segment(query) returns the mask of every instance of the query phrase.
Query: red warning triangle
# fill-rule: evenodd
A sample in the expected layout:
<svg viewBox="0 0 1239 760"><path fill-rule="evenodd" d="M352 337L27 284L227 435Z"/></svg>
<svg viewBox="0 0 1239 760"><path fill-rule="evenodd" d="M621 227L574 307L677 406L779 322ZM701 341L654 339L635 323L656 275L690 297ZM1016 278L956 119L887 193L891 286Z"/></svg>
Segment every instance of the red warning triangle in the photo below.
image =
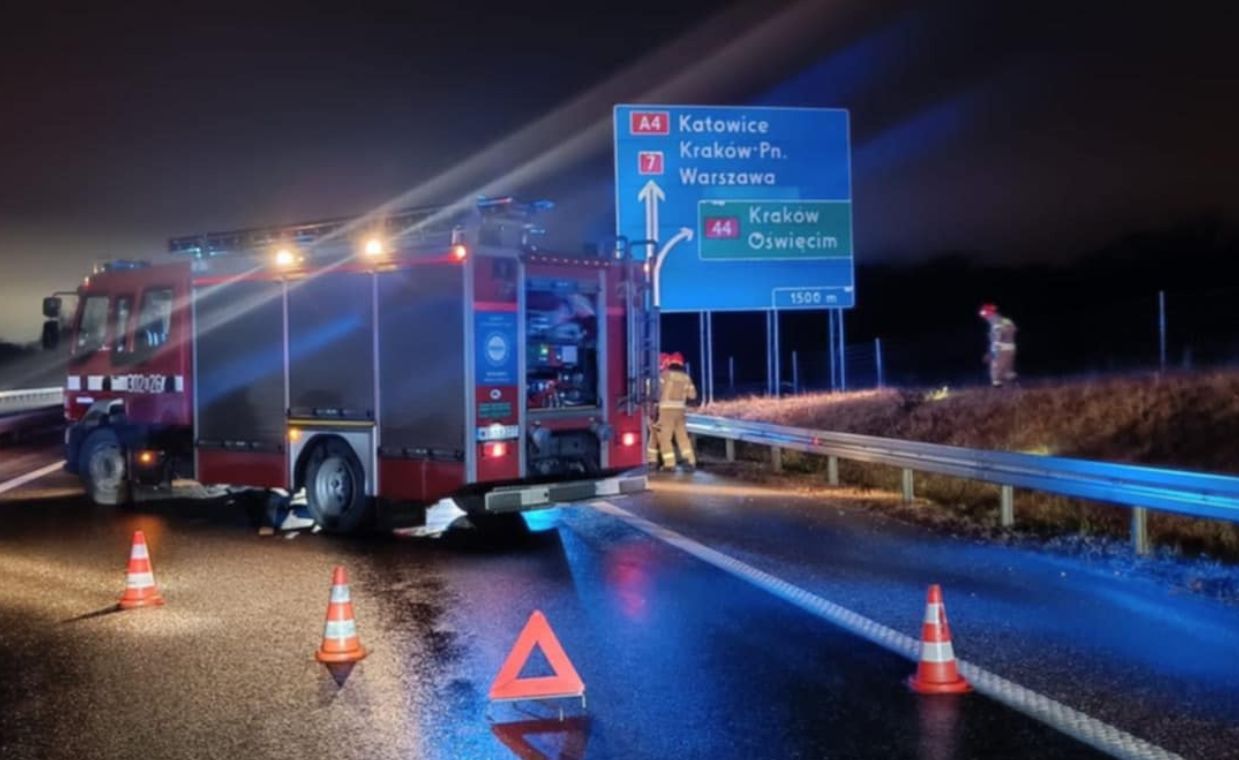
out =
<svg viewBox="0 0 1239 760"><path fill-rule="evenodd" d="M548 621L540 611L534 610L492 684L489 695L490 700L515 700L572 697L583 697L585 686L550 627ZM540 646L547 661L554 672L552 676L520 678L519 674L533 651L534 645Z"/></svg>

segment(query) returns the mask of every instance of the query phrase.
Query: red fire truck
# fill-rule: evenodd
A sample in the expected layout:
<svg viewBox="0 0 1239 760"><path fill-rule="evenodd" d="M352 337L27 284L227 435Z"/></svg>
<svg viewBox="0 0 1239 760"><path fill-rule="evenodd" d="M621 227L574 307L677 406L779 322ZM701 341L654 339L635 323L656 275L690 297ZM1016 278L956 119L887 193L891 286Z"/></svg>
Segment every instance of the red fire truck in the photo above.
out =
<svg viewBox="0 0 1239 760"><path fill-rule="evenodd" d="M175 238L160 261L117 261L101 266L77 289L77 308L67 325L70 353L66 392L66 467L81 476L93 501L111 505L129 499L134 488L184 478L285 498L302 492L314 521L328 531L351 532L402 521L434 534L465 514L477 518L644 490L644 408L656 383L656 326L646 269L620 246L600 253L561 254L541 250L534 216L548 206L498 198L460 209L416 209L363 218ZM43 306L50 323L59 318L60 300L52 296Z"/></svg>

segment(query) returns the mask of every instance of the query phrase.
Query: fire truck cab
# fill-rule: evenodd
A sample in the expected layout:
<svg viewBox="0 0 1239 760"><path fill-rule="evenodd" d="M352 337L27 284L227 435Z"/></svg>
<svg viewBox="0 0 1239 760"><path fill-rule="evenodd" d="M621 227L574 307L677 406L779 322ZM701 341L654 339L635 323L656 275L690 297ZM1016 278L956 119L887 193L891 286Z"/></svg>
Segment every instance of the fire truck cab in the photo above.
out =
<svg viewBox="0 0 1239 760"><path fill-rule="evenodd" d="M133 489L184 478L289 498L302 492L311 515L326 531L345 532L401 525L436 534L460 517L507 514L567 502L623 495L645 489L643 408L656 384L656 326L645 269L622 250L568 255L542 251L533 216L543 206L499 198L465 209L418 209L374 217L174 238L160 261L122 261L102 265L78 288L77 309L69 325L70 356L66 390L66 468L80 475L93 501L111 505L129 500Z"/></svg>

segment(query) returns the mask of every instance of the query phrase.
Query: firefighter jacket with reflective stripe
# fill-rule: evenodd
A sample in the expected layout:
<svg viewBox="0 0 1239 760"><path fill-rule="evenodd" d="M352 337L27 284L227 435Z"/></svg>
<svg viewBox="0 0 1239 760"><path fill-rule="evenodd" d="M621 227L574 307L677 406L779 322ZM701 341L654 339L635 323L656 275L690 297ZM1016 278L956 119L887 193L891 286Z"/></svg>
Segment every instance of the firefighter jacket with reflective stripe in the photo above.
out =
<svg viewBox="0 0 1239 760"><path fill-rule="evenodd" d="M1015 341L1017 328L1013 321L1004 317L999 317L991 322L990 329L990 347L992 352L1005 351L1013 351L1016 347Z"/></svg>
<svg viewBox="0 0 1239 760"><path fill-rule="evenodd" d="M685 408L687 401L696 400L697 396L697 391L691 378L684 370L674 369L667 369L660 374L660 382L661 390L660 394L659 407L668 409L679 408Z"/></svg>

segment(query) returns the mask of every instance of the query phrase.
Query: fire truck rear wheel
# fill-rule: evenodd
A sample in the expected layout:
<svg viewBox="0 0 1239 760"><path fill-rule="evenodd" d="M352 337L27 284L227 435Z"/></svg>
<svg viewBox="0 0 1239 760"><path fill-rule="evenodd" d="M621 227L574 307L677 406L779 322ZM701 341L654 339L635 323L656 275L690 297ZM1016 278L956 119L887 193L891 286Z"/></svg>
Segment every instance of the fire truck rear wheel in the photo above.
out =
<svg viewBox="0 0 1239 760"><path fill-rule="evenodd" d="M130 490L126 462L126 453L115 431L104 426L90 433L83 445L79 469L89 497L95 504L111 506L125 504L130 500Z"/></svg>
<svg viewBox="0 0 1239 760"><path fill-rule="evenodd" d="M313 518L326 531L340 533L358 532L368 527L371 516L371 504L365 493L365 477L361 464L350 447L341 440L329 440L317 446L310 453L306 471L306 483L307 506Z"/></svg>

